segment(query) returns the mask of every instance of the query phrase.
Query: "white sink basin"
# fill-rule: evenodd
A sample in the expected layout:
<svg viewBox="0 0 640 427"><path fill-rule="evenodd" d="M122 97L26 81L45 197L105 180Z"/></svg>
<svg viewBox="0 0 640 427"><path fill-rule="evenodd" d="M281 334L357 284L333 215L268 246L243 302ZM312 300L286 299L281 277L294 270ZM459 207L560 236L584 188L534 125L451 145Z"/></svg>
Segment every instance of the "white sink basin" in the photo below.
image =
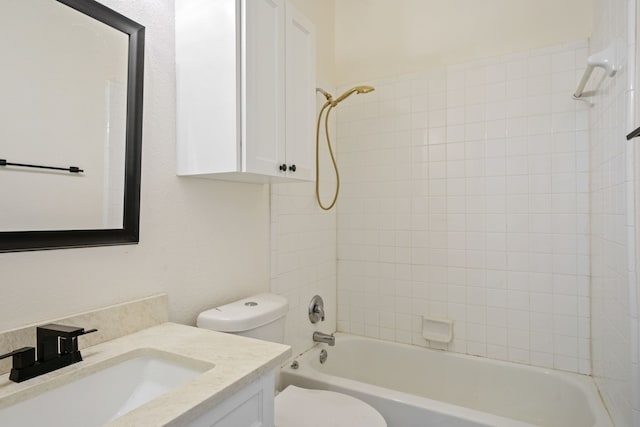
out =
<svg viewBox="0 0 640 427"><path fill-rule="evenodd" d="M101 426L124 414L185 383L214 366L199 361L181 360L170 360L159 353L141 354L137 352L121 362L79 378L72 382L47 391L36 396L9 406L0 410L0 426L24 427L41 426L86 427Z"/></svg>

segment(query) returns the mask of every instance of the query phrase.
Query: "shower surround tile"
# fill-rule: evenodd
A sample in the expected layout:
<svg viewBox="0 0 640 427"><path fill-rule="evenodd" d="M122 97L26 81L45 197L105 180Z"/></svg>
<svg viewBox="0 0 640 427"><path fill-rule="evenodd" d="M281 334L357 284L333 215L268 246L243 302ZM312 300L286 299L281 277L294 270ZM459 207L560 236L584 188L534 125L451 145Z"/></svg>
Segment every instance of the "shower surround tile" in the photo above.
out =
<svg viewBox="0 0 640 427"><path fill-rule="evenodd" d="M377 90L369 94L351 97L337 109L337 145L343 188L337 214L338 272L338 330L382 339L590 374L589 338L589 180L588 113L584 104L570 99L585 64L587 41L580 42L428 71L422 74L369 82ZM453 319L454 339L449 345L426 341L421 335L421 315Z"/></svg>
<svg viewBox="0 0 640 427"><path fill-rule="evenodd" d="M591 150L592 276L592 361L594 378L616 426L627 427L640 425L640 373L638 355L639 342L638 311L640 285L637 279L637 220L638 174L637 139L627 142L625 135L639 125L636 102L632 102L637 82L636 48L637 6L635 1L597 0L595 10L597 19L589 53L599 52L614 42L621 43L622 48L627 50L626 62L613 78L606 80L592 99L594 105L590 112Z"/></svg>

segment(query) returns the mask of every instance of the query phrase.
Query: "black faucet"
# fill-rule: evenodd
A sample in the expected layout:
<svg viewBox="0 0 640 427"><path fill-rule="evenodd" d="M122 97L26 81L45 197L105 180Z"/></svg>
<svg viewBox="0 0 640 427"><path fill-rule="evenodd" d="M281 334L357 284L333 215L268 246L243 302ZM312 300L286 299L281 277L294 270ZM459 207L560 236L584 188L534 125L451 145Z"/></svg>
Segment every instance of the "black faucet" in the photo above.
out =
<svg viewBox="0 0 640 427"><path fill-rule="evenodd" d="M15 382L21 382L81 361L82 357L78 347L77 337L97 331L97 328L85 331L84 328L53 324L48 324L36 328L36 348L32 347L24 347L0 356L0 360L9 357L13 357L13 366L10 373L9 379ZM36 358L36 349L37 347L37 361Z"/></svg>

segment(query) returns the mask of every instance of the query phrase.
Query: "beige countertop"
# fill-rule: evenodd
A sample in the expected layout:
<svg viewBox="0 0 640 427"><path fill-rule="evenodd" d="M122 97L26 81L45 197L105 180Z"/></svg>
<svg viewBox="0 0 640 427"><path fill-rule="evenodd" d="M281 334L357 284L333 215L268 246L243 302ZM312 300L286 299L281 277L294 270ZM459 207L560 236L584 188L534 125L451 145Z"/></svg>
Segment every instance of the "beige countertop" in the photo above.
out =
<svg viewBox="0 0 640 427"><path fill-rule="evenodd" d="M21 383L12 383L5 374L0 381L0 409L71 382L79 378L108 367L128 358L158 352L164 357L207 371L187 383L143 405L108 424L109 427L138 426L180 426L197 417L271 370L281 365L290 356L290 348L284 345L170 323L165 323L84 349L82 353L84 361Z"/></svg>

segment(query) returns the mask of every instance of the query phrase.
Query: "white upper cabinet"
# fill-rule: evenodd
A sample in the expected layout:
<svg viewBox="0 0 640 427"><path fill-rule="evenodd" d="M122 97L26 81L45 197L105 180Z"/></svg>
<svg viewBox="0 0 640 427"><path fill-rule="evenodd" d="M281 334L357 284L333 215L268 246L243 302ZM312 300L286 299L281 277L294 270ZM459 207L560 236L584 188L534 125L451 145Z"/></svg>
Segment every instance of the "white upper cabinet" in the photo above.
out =
<svg viewBox="0 0 640 427"><path fill-rule="evenodd" d="M254 182L267 182L290 178L304 180L313 180L315 120L315 32L312 24L285 0L176 0L177 130L177 174L181 175Z"/></svg>
<svg viewBox="0 0 640 427"><path fill-rule="evenodd" d="M313 180L315 171L315 132L316 78L315 33L313 24L296 9L291 5L287 3L286 14L286 139L287 143L286 158L289 169L295 169L295 174L299 179Z"/></svg>
<svg viewBox="0 0 640 427"><path fill-rule="evenodd" d="M286 162L285 105L285 8L284 0L246 0L241 3L247 6L244 15L244 33L245 37L241 51L245 52L242 65L243 86L240 92L245 94L243 101L242 148L244 152L244 163L242 171L266 175L278 175L279 165Z"/></svg>

